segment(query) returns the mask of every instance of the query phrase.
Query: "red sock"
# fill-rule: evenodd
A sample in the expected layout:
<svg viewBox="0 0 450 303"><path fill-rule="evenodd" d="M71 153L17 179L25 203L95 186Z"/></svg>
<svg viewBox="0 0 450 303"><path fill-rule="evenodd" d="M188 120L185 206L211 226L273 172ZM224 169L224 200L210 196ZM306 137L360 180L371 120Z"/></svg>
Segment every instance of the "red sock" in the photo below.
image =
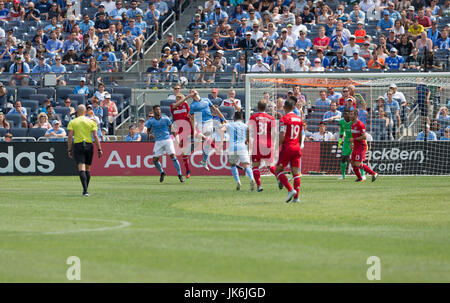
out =
<svg viewBox="0 0 450 303"><path fill-rule="evenodd" d="M292 191L292 187L283 171L281 172L277 175L278 180L284 185L289 192Z"/></svg>
<svg viewBox="0 0 450 303"><path fill-rule="evenodd" d="M294 188L297 192L296 196L294 197L297 198L298 198L299 193L300 189L300 185L301 181L300 176L299 174L293 176L294 178Z"/></svg>
<svg viewBox="0 0 450 303"><path fill-rule="evenodd" d="M261 186L260 173L260 172L258 167L254 167L253 170L253 174L255 181L257 185L257 186Z"/></svg>
<svg viewBox="0 0 450 303"><path fill-rule="evenodd" d="M182 158L187 172L188 171L190 170L189 163L189 156L187 155L183 155Z"/></svg>
<svg viewBox="0 0 450 303"><path fill-rule="evenodd" d="M376 173L366 165L362 163L361 165L361 169L362 167L364 171L372 175L375 175Z"/></svg>
<svg viewBox="0 0 450 303"><path fill-rule="evenodd" d="M208 138L204 140L206 141L204 142L208 142L206 143L210 144L211 147L214 148L216 147L215 142Z"/></svg>
<svg viewBox="0 0 450 303"><path fill-rule="evenodd" d="M272 174L276 176L275 167L276 166L270 166L269 169Z"/></svg>
<svg viewBox="0 0 450 303"><path fill-rule="evenodd" d="M352 165L353 170L358 179L358 180L362 179L361 173L358 167Z"/></svg>

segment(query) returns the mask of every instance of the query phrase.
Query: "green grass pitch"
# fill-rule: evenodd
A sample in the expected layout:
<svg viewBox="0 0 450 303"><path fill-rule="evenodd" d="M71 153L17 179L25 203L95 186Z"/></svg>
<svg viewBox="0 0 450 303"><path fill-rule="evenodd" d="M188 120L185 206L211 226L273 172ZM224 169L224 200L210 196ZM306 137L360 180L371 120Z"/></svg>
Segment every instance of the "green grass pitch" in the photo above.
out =
<svg viewBox="0 0 450 303"><path fill-rule="evenodd" d="M278 189L273 177L263 177L264 192L249 192L248 179L242 177L243 189L236 193L233 177L193 177L181 185L175 176L169 176L163 184L159 184L159 177L92 177L90 189L91 197L82 198L78 177L2 177L0 197L0 282L66 282L67 258L71 255L81 259L81 282L369 282L366 276L368 256L378 256L381 262L381 282L450 282L450 177L380 177L374 184L369 181L357 185L352 177L340 182L336 177L302 177L301 204L285 204L286 191Z"/></svg>

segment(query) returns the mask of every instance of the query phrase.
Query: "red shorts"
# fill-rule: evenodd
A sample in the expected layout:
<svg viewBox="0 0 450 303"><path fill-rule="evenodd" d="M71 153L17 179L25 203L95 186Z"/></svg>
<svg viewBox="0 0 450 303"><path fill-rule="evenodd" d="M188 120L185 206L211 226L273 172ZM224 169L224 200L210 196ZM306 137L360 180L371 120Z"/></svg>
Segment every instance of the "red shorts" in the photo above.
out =
<svg viewBox="0 0 450 303"><path fill-rule="evenodd" d="M365 161L365 157L367 149L364 145L363 147L354 147L350 158L352 162L353 161L358 162L363 162Z"/></svg>
<svg viewBox="0 0 450 303"><path fill-rule="evenodd" d="M283 146L279 154L279 157L277 165L282 165L280 166L286 167L289 163L291 167L300 167L300 165L301 151L299 147L287 147Z"/></svg>
<svg viewBox="0 0 450 303"><path fill-rule="evenodd" d="M265 154L265 155L258 153L256 155L252 155L251 157L251 161L254 162L260 162L262 160L266 160L268 162L272 163L273 161L273 153L272 150L269 154Z"/></svg>

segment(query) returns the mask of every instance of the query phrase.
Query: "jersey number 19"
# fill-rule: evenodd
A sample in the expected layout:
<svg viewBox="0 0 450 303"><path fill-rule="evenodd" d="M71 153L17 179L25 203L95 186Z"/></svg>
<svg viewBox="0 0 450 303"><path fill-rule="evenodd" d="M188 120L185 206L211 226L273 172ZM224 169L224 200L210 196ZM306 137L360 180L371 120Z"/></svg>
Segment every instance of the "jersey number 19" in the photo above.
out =
<svg viewBox="0 0 450 303"><path fill-rule="evenodd" d="M299 135L300 131L300 125L296 125L292 127L291 128L291 139L297 139Z"/></svg>

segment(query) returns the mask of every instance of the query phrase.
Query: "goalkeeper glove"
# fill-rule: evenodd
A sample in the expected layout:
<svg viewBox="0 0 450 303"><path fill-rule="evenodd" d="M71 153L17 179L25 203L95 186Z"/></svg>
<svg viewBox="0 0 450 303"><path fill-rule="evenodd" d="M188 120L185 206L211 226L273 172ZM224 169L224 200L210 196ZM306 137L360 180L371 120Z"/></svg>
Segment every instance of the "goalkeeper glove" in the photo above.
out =
<svg viewBox="0 0 450 303"><path fill-rule="evenodd" d="M342 138L339 138L338 145L338 149L342 148L341 147L342 142Z"/></svg>

